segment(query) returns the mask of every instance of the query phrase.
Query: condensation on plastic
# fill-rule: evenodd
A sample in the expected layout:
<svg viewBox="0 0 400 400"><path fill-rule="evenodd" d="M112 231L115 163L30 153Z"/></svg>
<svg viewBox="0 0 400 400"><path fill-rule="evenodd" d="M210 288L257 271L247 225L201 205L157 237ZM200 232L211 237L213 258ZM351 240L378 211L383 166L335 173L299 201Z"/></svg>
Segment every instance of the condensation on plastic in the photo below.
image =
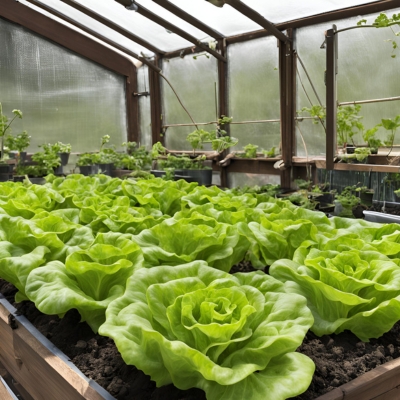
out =
<svg viewBox="0 0 400 400"><path fill-rule="evenodd" d="M338 84L338 101L349 101L384 98L400 96L400 82L399 78L400 62L400 49L393 51L391 42L386 40L395 40L399 41L390 28L377 29L373 28L362 28L339 33ZM400 100L396 101L360 105L362 108L360 113L363 117L362 122L367 130L380 123L382 118L388 119L400 114ZM337 28L356 25L360 18L352 18L339 23ZM376 135L384 141L388 135L388 131L381 127ZM372 24L378 14L365 17L368 24ZM354 137L357 144L363 143L362 134L358 134ZM387 13L390 17L395 13L400 13L400 7ZM400 144L400 136L397 132L396 144ZM396 32L400 32L397 26L392 28ZM397 58L391 58L392 53Z"/></svg>
<svg viewBox="0 0 400 400"><path fill-rule="evenodd" d="M28 151L36 151L41 144L59 141L72 144L72 152L81 152L98 150L101 137L106 134L111 136L110 142L120 146L127 136L126 100L125 95L125 78L110 71L17 25L0 18L0 41L3 45L0 54L0 90L4 113L11 117L13 109L20 109L23 113L23 120L16 119L12 126L14 135L26 129L32 137Z"/></svg>
<svg viewBox="0 0 400 400"><path fill-rule="evenodd" d="M189 42L175 34L169 32L164 28L135 12L126 10L123 6L112 0L107 1L91 0L77 0L77 2L89 7L128 30L144 38L162 50L169 51L189 46ZM374 2L363 0L309 0L303 3L296 0L265 1L260 0L241 0L246 4L254 9L273 23L278 23L349 7ZM251 31L260 30L261 26L255 23L228 5L220 9L203 0L172 0L171 2L226 36L239 34ZM64 11L70 16L112 39L124 45L138 49L139 45L134 44L125 38L70 7L58 0L42 1L60 11ZM200 40L208 40L208 35L192 26L150 0L137 0L139 4L145 7L154 13L171 22ZM44 12L24 0L20 0L20 2L38 10L40 12Z"/></svg>
<svg viewBox="0 0 400 400"><path fill-rule="evenodd" d="M228 185L230 188L246 186L252 186L256 185L260 186L268 184L280 184L280 175L255 174L247 173L228 173Z"/></svg>
<svg viewBox="0 0 400 400"><path fill-rule="evenodd" d="M139 114L140 136L140 145L144 145L148 150L151 149L152 143L151 116L151 111L150 96L139 96ZM144 65L137 70L138 86L138 92L150 92L149 85L149 80L148 67Z"/></svg>
<svg viewBox="0 0 400 400"><path fill-rule="evenodd" d="M279 64L277 42L276 38L267 37L243 43L234 44L228 47L229 51L229 116L233 116L233 122L280 119L279 73L278 68ZM257 145L261 148L268 150L272 147L278 148L281 140L280 135L280 122L267 123L247 124L236 125L230 125L231 136L238 138L239 142L234 150L239 150L249 143Z"/></svg>
<svg viewBox="0 0 400 400"><path fill-rule="evenodd" d="M195 60L192 55L184 58L175 58L163 61L163 73L171 83L196 123L204 123L216 121L216 111L215 86L218 82L217 61L212 57L208 58L204 55L200 56L198 54ZM162 79L162 87L164 107L163 124L186 124L192 122L187 114L179 103L175 95L167 83ZM192 146L185 140L188 134L196 129L193 125L184 127L172 127L168 128L165 134L165 141L167 148L178 150L190 150ZM214 130L216 125L199 126L199 128L207 130Z"/></svg>
<svg viewBox="0 0 400 400"><path fill-rule="evenodd" d="M339 51L337 80L338 84L338 101L349 101L373 99L400 96L400 82L398 78L398 71L400 67L400 50L396 58L391 58L392 50L391 43L384 41L395 38L390 29L361 28L338 33L338 47ZM296 46L298 53L306 67L323 105L326 105L326 91L324 81L324 74L326 67L326 51L319 48L325 39L324 32L335 24L339 30L351 26L355 26L360 19L366 18L370 25L378 14L340 20L298 29L296 35ZM381 122L381 118L392 118L399 114L399 101L363 105L360 114L366 130ZM325 132L320 124L314 124L310 121L303 121L299 125L305 139L309 155L320 155L325 154ZM301 80L297 77L297 111L304 107L310 107L310 101L306 95L305 89L313 105L318 104L316 97L300 63L297 64ZM306 156L303 144L297 129L297 155ZM384 139L388 135L381 127L377 135L380 139ZM357 134L354 138L357 143L363 143L362 134ZM394 9L386 14L398 13L399 9Z"/></svg>
<svg viewBox="0 0 400 400"><path fill-rule="evenodd" d="M324 75L326 67L326 49L319 49L325 38L325 30L331 27L333 23L328 23L297 29L296 32L296 48L299 56L306 68L319 97L324 107L326 103L326 91L324 79ZM325 144L325 131L320 123L315 124L310 120L304 120L296 123L296 155L301 156L314 156L325 155L326 151ZM298 60L297 64L298 74L296 74L297 80L297 103L296 108L298 112L304 107L310 107L319 104L315 94L300 62ZM300 130L303 136L306 148L301 137ZM309 116L305 112L298 115Z"/></svg>

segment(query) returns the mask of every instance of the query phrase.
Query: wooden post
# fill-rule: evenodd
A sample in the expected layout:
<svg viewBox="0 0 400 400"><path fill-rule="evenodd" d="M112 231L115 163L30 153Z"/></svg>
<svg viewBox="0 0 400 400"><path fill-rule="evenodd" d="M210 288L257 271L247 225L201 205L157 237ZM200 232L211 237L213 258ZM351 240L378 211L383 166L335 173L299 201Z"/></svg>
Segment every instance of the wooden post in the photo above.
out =
<svg viewBox="0 0 400 400"><path fill-rule="evenodd" d="M337 84L336 80L337 70L337 56L338 58L337 49L338 51L337 44L336 27L334 24L332 29L326 31L326 125L326 170L333 170L334 164L334 159L336 151L336 130L337 114Z"/></svg>
<svg viewBox="0 0 400 400"><path fill-rule="evenodd" d="M279 40L279 60L280 82L280 97L281 119L281 137L282 159L284 164L284 168L281 173L281 186L288 189L291 187L292 177L292 158L295 154L294 137L295 139L295 113L296 95L295 97L296 78L295 61L293 45L293 40L285 42ZM293 30L289 29L287 35L292 39L293 37Z"/></svg>
<svg viewBox="0 0 400 400"><path fill-rule="evenodd" d="M165 142L164 136L162 136L162 114L161 91L161 77L156 71L149 69L149 79L150 93L151 115L152 137L152 145L160 141L164 146ZM162 61L161 56L156 56L154 62L157 66L161 66Z"/></svg>

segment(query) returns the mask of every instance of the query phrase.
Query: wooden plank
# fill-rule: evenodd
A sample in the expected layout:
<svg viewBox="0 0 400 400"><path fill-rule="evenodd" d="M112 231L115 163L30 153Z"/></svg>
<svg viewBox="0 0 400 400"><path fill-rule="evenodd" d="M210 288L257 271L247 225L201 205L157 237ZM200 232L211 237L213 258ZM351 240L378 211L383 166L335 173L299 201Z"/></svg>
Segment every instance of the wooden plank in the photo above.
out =
<svg viewBox="0 0 400 400"><path fill-rule="evenodd" d="M332 394L328 393L319 397L314 400L338 400L342 399L351 400L394 400L399 398L399 390L393 391L400 386L400 359L398 358L382 365L347 383L334 390L342 392L343 396L338 398L339 392ZM390 392L393 392L394 397L388 397Z"/></svg>
<svg viewBox="0 0 400 400"><path fill-rule="evenodd" d="M373 399L374 400L389 400L400 399L400 388L398 387L397 387Z"/></svg>
<svg viewBox="0 0 400 400"><path fill-rule="evenodd" d="M95 400L114 399L111 395L103 395L93 387L91 381L83 376L72 364L67 362L51 351L50 347L46 347L39 338L41 334L34 329L30 329L37 332L35 336L22 322L22 317L16 321L17 328L13 329L7 324L11 313L0 303L0 361L11 375L30 395L35 400L51 399L64 400Z"/></svg>
<svg viewBox="0 0 400 400"><path fill-rule="evenodd" d="M3 400L15 400L15 397L11 395L10 390L9 392L8 387L5 386L5 381L4 383L1 379L0 382L0 399Z"/></svg>

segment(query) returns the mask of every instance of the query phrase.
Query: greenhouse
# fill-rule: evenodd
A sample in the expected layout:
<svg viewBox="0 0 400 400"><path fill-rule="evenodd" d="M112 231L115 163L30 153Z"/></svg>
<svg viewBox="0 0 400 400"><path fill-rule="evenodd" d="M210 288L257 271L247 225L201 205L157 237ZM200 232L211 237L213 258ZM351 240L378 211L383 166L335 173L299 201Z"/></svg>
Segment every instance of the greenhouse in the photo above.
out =
<svg viewBox="0 0 400 400"><path fill-rule="evenodd" d="M0 215L0 400L395 400L400 398L400 0L269 0L0 0Z"/></svg>

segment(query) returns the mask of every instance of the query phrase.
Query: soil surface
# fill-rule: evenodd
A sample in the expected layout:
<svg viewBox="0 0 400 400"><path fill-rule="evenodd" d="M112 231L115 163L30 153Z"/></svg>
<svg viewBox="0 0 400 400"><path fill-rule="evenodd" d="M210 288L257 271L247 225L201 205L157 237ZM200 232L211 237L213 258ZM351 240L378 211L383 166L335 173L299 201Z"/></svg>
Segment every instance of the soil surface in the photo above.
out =
<svg viewBox="0 0 400 400"><path fill-rule="evenodd" d="M16 307L19 314L25 315L33 325L71 359L74 364L88 377L94 380L118 400L206 400L205 394L202 390L194 389L183 391L176 388L172 385L157 388L154 382L146 375L132 366L127 366L122 359L112 339L95 335L86 323L80 323L80 316L76 310L69 311L62 320L55 316L44 315L36 309L32 302L14 303L14 297L16 290L14 286L0 279L0 291L8 301ZM311 384L308 390L300 396L292 398L298 400L312 400L382 364L400 356L400 323L397 323L390 331L378 339L374 339L367 343L362 342L349 331L342 334L318 337L309 331L298 351L310 357L316 363L316 370ZM233 268L232 272L244 272L253 270L251 265L243 263Z"/></svg>

